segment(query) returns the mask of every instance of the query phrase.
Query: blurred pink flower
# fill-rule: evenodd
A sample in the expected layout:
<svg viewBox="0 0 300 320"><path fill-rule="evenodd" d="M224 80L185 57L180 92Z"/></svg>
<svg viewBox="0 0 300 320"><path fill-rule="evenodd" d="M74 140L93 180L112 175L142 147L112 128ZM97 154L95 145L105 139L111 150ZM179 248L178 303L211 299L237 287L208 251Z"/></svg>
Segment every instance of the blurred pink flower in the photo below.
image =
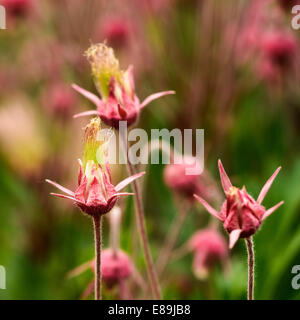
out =
<svg viewBox="0 0 300 320"><path fill-rule="evenodd" d="M297 52L297 41L293 35L289 33L279 32L273 32L265 35L262 40L261 48L266 58L274 65L281 68L291 66L293 60L296 56Z"/></svg>
<svg viewBox="0 0 300 320"><path fill-rule="evenodd" d="M222 235L218 231L213 228L209 228L198 231L190 238L189 244L190 250L194 251L194 257L193 266L194 272L199 279L205 279L208 275L210 271L216 263L221 262L225 262L228 257L228 251L226 242Z"/></svg>
<svg viewBox="0 0 300 320"><path fill-rule="evenodd" d="M295 65L297 64L297 51L298 47L297 40L292 33L281 31L272 31L263 35L261 40L260 47L260 55L257 61L257 69L258 73L262 78L267 80L271 83L278 84L280 83L282 79L289 75L296 69Z"/></svg>
<svg viewBox="0 0 300 320"><path fill-rule="evenodd" d="M123 280L127 278L132 274L133 270L133 265L130 259L127 254L119 249L116 253L111 249L104 249L101 254L101 268L103 281L110 287L111 286L118 283ZM94 272L95 269L95 262L93 259L92 264L92 268Z"/></svg>
<svg viewBox="0 0 300 320"><path fill-rule="evenodd" d="M120 48L126 46L128 43L131 31L131 24L123 18L117 19L119 18L112 18L104 22L100 27L101 40L106 40L109 45L116 48Z"/></svg>
<svg viewBox="0 0 300 320"><path fill-rule="evenodd" d="M291 10L292 7L296 5L299 5L300 4L300 0L278 0L279 3L283 9L287 10Z"/></svg>
<svg viewBox="0 0 300 320"><path fill-rule="evenodd" d="M75 117L90 115L97 115L108 125L118 129L119 127L119 121L127 121L128 126L132 125L137 120L140 110L152 101L166 95L173 94L176 92L172 91L166 91L153 94L148 97L141 103L135 93L135 90L133 74L133 68L129 67L125 72L119 69L119 61L114 57L114 53L112 49L103 44L100 44L94 45L87 51L87 56L92 66L92 68L95 84L102 97L102 99L90 92L74 84L73 88L95 104L97 108L97 111L88 111L75 115Z"/></svg>
<svg viewBox="0 0 300 320"><path fill-rule="evenodd" d="M43 103L46 109L49 113L57 115L66 116L70 114L71 110L73 110L75 106L76 102L76 97L73 90L69 87L71 86L59 82L54 84L47 87L43 97Z"/></svg>
<svg viewBox="0 0 300 320"><path fill-rule="evenodd" d="M25 15L29 12L32 7L32 0L0 0L0 5L2 5L5 7L7 14L11 17L20 17Z"/></svg>
<svg viewBox="0 0 300 320"><path fill-rule="evenodd" d="M199 174L187 174L187 169L195 169L200 166L197 166L197 159L194 157L185 157L182 162L177 164L173 163L167 165L164 169L164 180L166 185L173 190L182 196L186 197L190 200L194 199L193 195L196 193L202 196L211 200L218 197L218 191L214 185L214 181L210 178L206 172Z"/></svg>
<svg viewBox="0 0 300 320"><path fill-rule="evenodd" d="M220 213L214 209L203 199L196 194L195 197L206 209L211 214L221 221L223 222L224 227L229 234L230 240L229 246L231 249L239 238L247 238L256 233L262 222L264 220L282 205L283 201L279 202L278 204L267 210L261 205L264 198L281 168L282 167L277 168L276 170L263 187L256 201L248 194L245 187L239 189L231 184L230 180L225 171L220 160L219 161L219 168L221 181L226 197L226 199L222 206Z"/></svg>

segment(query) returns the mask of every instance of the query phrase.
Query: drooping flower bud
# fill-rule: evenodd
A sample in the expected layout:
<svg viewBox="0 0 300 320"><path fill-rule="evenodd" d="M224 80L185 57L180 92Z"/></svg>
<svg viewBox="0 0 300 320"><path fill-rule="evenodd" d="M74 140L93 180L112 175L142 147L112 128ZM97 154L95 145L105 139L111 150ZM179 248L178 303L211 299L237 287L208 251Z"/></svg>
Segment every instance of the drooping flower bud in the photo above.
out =
<svg viewBox="0 0 300 320"><path fill-rule="evenodd" d="M70 114L71 111L74 107L76 102L76 98L72 89L68 86L62 83L56 83L50 86L46 90L43 97L43 103L45 107L48 112L55 115L64 117Z"/></svg>
<svg viewBox="0 0 300 320"><path fill-rule="evenodd" d="M76 85L72 87L95 104L97 108L97 111L87 111L74 116L76 117L96 114L108 125L118 129L119 127L119 121L127 121L127 125L129 126L137 120L140 110L152 101L168 94L174 94L174 91L167 91L154 94L146 98L141 104L135 93L135 89L133 75L133 68L130 66L126 71L122 71L119 66L119 62L116 58L112 49L101 43L101 44L92 45L87 51L86 55L91 65L95 85L99 92L102 99L91 93Z"/></svg>
<svg viewBox="0 0 300 320"><path fill-rule="evenodd" d="M268 60L276 67L282 68L286 68L291 66L293 61L296 56L297 50L297 41L292 34L285 33L281 32L271 32L273 33L266 34L262 40L262 44L261 44L263 52Z"/></svg>
<svg viewBox="0 0 300 320"><path fill-rule="evenodd" d="M110 287L115 284L119 283L122 280L128 278L132 274L133 270L133 265L130 259L126 253L121 250L115 252L111 249L104 249L101 254L101 265L102 277L105 283ZM95 262L93 260L92 265L94 271L94 266Z"/></svg>
<svg viewBox="0 0 300 320"><path fill-rule="evenodd" d="M214 209L203 199L199 195L194 195L197 200L207 209L207 211L218 219L223 222L224 227L229 234L230 238L229 246L231 249L239 238L247 238L256 233L263 221L283 204L283 200L273 207L267 210L261 204L268 191L281 168L280 166L268 180L262 189L256 201L248 194L245 187L239 189L233 186L222 165L221 161L219 159L219 168L221 181L226 197L226 199L222 206L220 213Z"/></svg>
<svg viewBox="0 0 300 320"><path fill-rule="evenodd" d="M190 239L189 244L190 250L194 251L193 269L196 276L200 279L205 279L209 274L210 270L214 267L216 263L220 262L224 262L228 257L228 251L226 242L222 235L216 230L212 228L206 228L208 229L201 230L195 233Z"/></svg>
<svg viewBox="0 0 300 320"><path fill-rule="evenodd" d="M74 201L77 206L85 213L91 216L103 215L111 210L120 196L131 195L131 193L119 193L119 191L134 180L145 174L144 172L129 177L121 182L116 186L112 185L109 165L106 158L107 154L107 144L108 146L107 136L101 136L102 133L99 118L93 118L85 130L84 142L83 164L79 159L78 187L75 192L65 188L50 180L45 180L49 183L53 185L65 193L66 195L51 193L51 194L62 198L66 198Z"/></svg>
<svg viewBox="0 0 300 320"><path fill-rule="evenodd" d="M186 197L190 200L194 199L193 194L199 194L208 199L213 199L218 198L218 191L215 186L213 180L209 176L207 172L203 172L198 174L189 174L189 170L194 170L196 173L196 169L200 167L200 166L195 157L189 157L185 156L181 163L172 163L167 165L164 169L164 180L167 186L173 190L180 195Z"/></svg>
<svg viewBox="0 0 300 320"><path fill-rule="evenodd" d="M282 8L289 11L296 5L300 5L300 0L278 0L279 3Z"/></svg>
<svg viewBox="0 0 300 320"><path fill-rule="evenodd" d="M29 11L32 6L32 1L30 0L0 0L0 5L3 5L5 8L9 16L13 18L20 17L26 15Z"/></svg>
<svg viewBox="0 0 300 320"><path fill-rule="evenodd" d="M131 25L124 17L120 18L109 19L102 25L101 30L102 38L107 40L108 44L116 48L121 48L127 45L128 43L131 30Z"/></svg>

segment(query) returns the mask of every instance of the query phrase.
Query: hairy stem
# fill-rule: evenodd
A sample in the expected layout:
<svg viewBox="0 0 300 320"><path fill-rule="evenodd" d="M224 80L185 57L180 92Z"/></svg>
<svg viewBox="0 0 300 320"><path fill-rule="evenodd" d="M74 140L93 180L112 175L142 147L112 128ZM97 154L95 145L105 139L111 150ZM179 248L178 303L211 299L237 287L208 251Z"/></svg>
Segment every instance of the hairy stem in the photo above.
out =
<svg viewBox="0 0 300 320"><path fill-rule="evenodd" d="M147 236L145 223L145 219L143 207L140 190L136 180L132 181L132 185L135 196L134 195L136 210L136 216L139 233L142 246L145 258L146 266L149 280L154 299L161 299L160 289L156 272L153 263L149 247ZM129 156L128 149L128 145L126 141L124 136L121 136L125 151L127 163L128 170L130 175L134 175L136 173L134 167L130 161Z"/></svg>
<svg viewBox="0 0 300 320"><path fill-rule="evenodd" d="M101 290L101 249L102 242L101 244L102 238L102 218L100 214L99 216L95 216L93 217L94 229L95 249L95 258L96 256L95 265L95 300L100 300L102 299Z"/></svg>
<svg viewBox="0 0 300 320"><path fill-rule="evenodd" d="M254 248L253 241L252 237L250 237L245 239L248 255L248 300L254 300Z"/></svg>

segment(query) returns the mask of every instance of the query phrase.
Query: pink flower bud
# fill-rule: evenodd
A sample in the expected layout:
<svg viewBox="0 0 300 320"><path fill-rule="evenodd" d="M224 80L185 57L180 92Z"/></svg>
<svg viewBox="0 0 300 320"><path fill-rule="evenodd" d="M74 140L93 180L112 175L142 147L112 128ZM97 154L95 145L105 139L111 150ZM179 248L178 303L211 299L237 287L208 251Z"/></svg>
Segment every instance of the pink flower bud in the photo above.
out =
<svg viewBox="0 0 300 320"><path fill-rule="evenodd" d="M295 38L290 34L279 32L274 32L266 35L262 40L262 44L261 44L263 52L268 59L276 66L283 68L284 67L289 67L293 62L297 52L297 42Z"/></svg>
<svg viewBox="0 0 300 320"><path fill-rule="evenodd" d="M32 5L32 1L30 0L0 0L0 5L3 5L5 8L9 16L14 17L18 17L26 15L29 11Z"/></svg>
<svg viewBox="0 0 300 320"><path fill-rule="evenodd" d="M173 190L177 193L191 200L195 198L192 196L196 193L208 198L208 199L219 198L217 189L214 184L214 181L210 178L206 172L199 174L189 174L189 169L195 169L199 168L199 163L197 166L197 159L193 157L185 157L181 163L176 164L172 163L165 166L164 171L164 180L167 186Z"/></svg>
<svg viewBox="0 0 300 320"><path fill-rule="evenodd" d="M168 164L164 169L164 180L167 186L174 190L174 191L187 197L192 198L194 193L198 193L199 175L193 175L187 174L186 169L193 168L196 164L188 164L184 162L180 164Z"/></svg>
<svg viewBox="0 0 300 320"><path fill-rule="evenodd" d="M221 262L227 259L228 255L228 251L226 242L222 235L216 230L212 228L206 228L208 229L201 230L195 233L191 238L189 242L189 246L192 251L194 251L194 255L193 268L195 273L197 277L201 279L205 279L208 275L210 270L213 268L216 263Z"/></svg>
<svg viewBox="0 0 300 320"><path fill-rule="evenodd" d="M102 38L107 40L108 44L114 47L119 48L124 46L128 43L130 30L130 26L128 22L123 19L110 19L102 26L101 30Z"/></svg>
<svg viewBox="0 0 300 320"><path fill-rule="evenodd" d="M282 8L289 11L291 10L293 6L298 5L300 4L300 0L278 0L278 1Z"/></svg>
<svg viewBox="0 0 300 320"><path fill-rule="evenodd" d="M128 278L132 274L133 268L132 262L126 253L120 250L115 252L111 249L104 249L101 254L101 267L102 277L105 283L110 286L117 283L121 280ZM93 271L94 269L95 261L93 260L92 265Z"/></svg>
<svg viewBox="0 0 300 320"><path fill-rule="evenodd" d="M86 55L91 65L95 84L102 98L102 99L91 93L76 85L72 85L74 89L91 101L96 105L98 111L88 111L75 115L75 117L90 115L98 115L102 119L104 123L117 129L119 128L119 121L127 121L128 126L132 125L138 118L140 110L152 101L168 94L174 94L174 91L166 91L150 95L150 96L141 103L135 93L135 88L133 74L133 68L129 67L126 72L119 69L119 61L115 58L113 50L104 44L96 44L87 50Z"/></svg>
<svg viewBox="0 0 300 320"><path fill-rule="evenodd" d="M283 200L273 207L267 210L261 204L268 191L281 168L280 166L268 180L262 189L256 201L248 194L245 187L239 189L233 186L222 165L221 161L219 159L219 168L221 181L226 197L226 199L222 206L220 213L214 209L202 198L196 195L195 197L207 210L210 213L218 219L223 222L224 227L230 235L230 241L229 246L231 249L239 238L246 238L256 233L262 222L264 220L283 204Z"/></svg>
<svg viewBox="0 0 300 320"><path fill-rule="evenodd" d="M43 99L43 103L48 111L52 114L65 116L70 114L71 111L74 107L76 102L76 98L73 90L69 86L62 83L56 83L48 88L44 95Z"/></svg>
<svg viewBox="0 0 300 320"><path fill-rule="evenodd" d="M111 210L120 196L133 195L130 193L120 193L119 191L136 179L145 174L144 172L129 177L121 182L116 186L112 185L111 178L110 169L106 159L107 151L103 150L103 156L98 151L106 148L107 142L103 136L102 141L99 136L101 132L100 122L99 117L91 120L90 124L85 128L85 137L84 164L79 160L78 188L74 192L50 180L45 181L53 185L65 193L66 195L51 193L53 195L72 200L85 213L91 216L103 215ZM107 163L104 165L98 162L100 160ZM99 159L100 155L104 157L104 159Z"/></svg>

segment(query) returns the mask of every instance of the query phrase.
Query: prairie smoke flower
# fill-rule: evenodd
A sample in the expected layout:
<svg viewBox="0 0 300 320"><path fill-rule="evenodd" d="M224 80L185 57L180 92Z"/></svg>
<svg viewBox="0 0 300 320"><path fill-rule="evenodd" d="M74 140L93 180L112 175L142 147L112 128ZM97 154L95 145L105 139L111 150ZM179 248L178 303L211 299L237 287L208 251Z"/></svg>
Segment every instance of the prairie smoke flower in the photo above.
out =
<svg viewBox="0 0 300 320"><path fill-rule="evenodd" d="M70 112L74 107L76 102L76 98L73 91L69 86L62 83L56 83L47 88L43 97L43 103L45 107L49 113L59 115L65 116L70 114Z"/></svg>
<svg viewBox="0 0 300 320"><path fill-rule="evenodd" d="M86 51L86 55L91 65L95 85L101 96L101 98L90 92L74 84L73 88L95 104L97 108L97 111L88 111L75 115L75 117L89 115L97 115L108 125L118 129L119 125L119 121L127 121L127 125L129 126L137 120L140 110L152 101L168 94L174 94L174 91L166 91L152 94L141 103L135 93L133 73L133 68L130 66L126 71L122 71L119 66L119 62L115 57L113 49L108 47L104 44L97 44L92 46Z"/></svg>
<svg viewBox="0 0 300 320"><path fill-rule="evenodd" d="M283 9L288 10L292 9L293 6L298 5L300 4L300 0L278 0L278 1L280 5Z"/></svg>
<svg viewBox="0 0 300 320"><path fill-rule="evenodd" d="M189 242L189 247L194 253L193 269L196 276L200 279L205 279L208 275L210 271L216 263L220 262L224 262L228 257L228 251L226 242L222 235L216 230L212 228L206 228L208 229L201 230L195 233L191 238Z"/></svg>
<svg viewBox="0 0 300 320"><path fill-rule="evenodd" d="M65 194L50 193L53 195L71 200L85 213L93 217L103 215L111 210L120 196L132 195L129 193L120 193L119 191L136 179L145 174L145 171L127 178L115 186L111 183L111 177L109 165L106 161L108 138L106 137L102 137L102 142L99 136L101 134L100 119L95 117L86 128L84 137L85 143L83 162L79 159L79 165L78 186L75 192L72 191L48 179L46 181L65 193ZM99 155L99 150L101 151Z"/></svg>
<svg viewBox="0 0 300 320"><path fill-rule="evenodd" d="M279 32L272 32L274 33L266 34L262 40L262 45L261 43L262 50L267 59L269 59L271 63L280 68L289 67L292 63L294 58L296 57L297 43L296 39L290 34Z"/></svg>
<svg viewBox="0 0 300 320"><path fill-rule="evenodd" d="M224 169L220 159L219 162L219 167L220 177L223 189L226 196L226 199L222 206L220 213L214 209L203 199L199 195L194 195L197 200L205 207L207 211L218 219L223 222L224 227L229 234L230 239L229 246L232 249L236 242L240 238L247 238L256 233L262 222L283 204L283 201L279 202L278 204L267 210L261 204L268 191L281 168L282 167L277 168L261 190L257 200L254 200L247 192L245 186L242 189L232 186L231 182Z"/></svg>
<svg viewBox="0 0 300 320"><path fill-rule="evenodd" d="M125 19L110 19L102 26L101 30L102 38L107 40L108 44L114 47L119 48L124 46L128 43L131 30L129 22L125 21L123 20Z"/></svg>
<svg viewBox="0 0 300 320"><path fill-rule="evenodd" d="M197 159L194 157L185 157L182 161L182 163L172 163L165 166L164 171L164 180L167 186L173 190L177 193L189 199L190 200L194 200L193 194L200 194L204 197L211 199L218 197L218 191L215 187L213 182L206 172L199 174L188 174L188 170L195 170L199 167L199 163L197 166Z"/></svg>
<svg viewBox="0 0 300 320"><path fill-rule="evenodd" d="M110 287L129 277L133 271L133 265L129 257L126 253L119 249L115 252L114 250L110 249L104 249L101 254L101 268L103 281ZM92 266L93 272L95 269L95 262L93 259Z"/></svg>
<svg viewBox="0 0 300 320"><path fill-rule="evenodd" d="M18 17L26 15L29 11L32 5L32 1L30 0L0 0L0 5L3 5L6 9L9 16L14 17Z"/></svg>

